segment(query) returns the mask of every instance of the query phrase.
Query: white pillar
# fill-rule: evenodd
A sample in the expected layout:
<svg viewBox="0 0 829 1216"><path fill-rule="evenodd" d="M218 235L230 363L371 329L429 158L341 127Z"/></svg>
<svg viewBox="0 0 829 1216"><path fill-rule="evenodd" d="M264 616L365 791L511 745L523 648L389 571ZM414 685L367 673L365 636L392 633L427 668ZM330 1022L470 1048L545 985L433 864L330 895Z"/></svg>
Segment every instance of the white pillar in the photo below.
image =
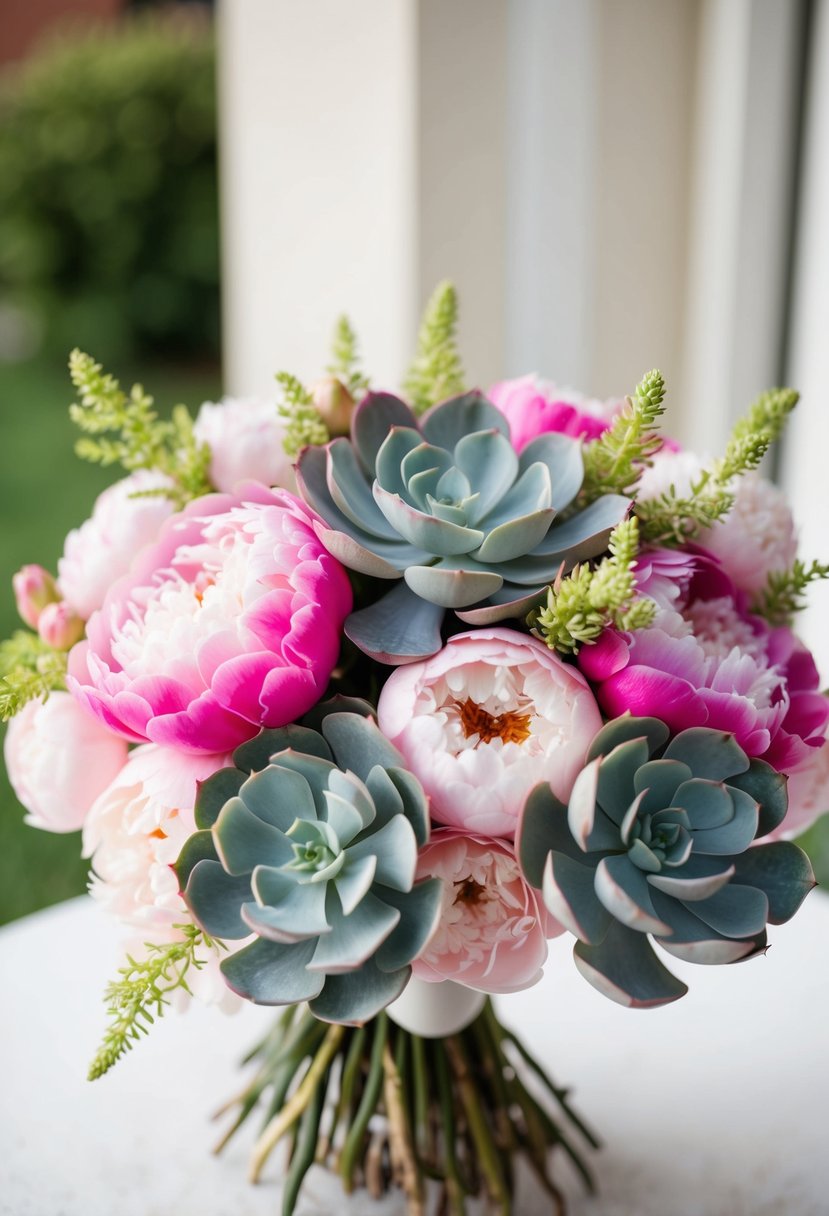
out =
<svg viewBox="0 0 829 1216"><path fill-rule="evenodd" d="M807 121L797 241L788 381L801 392L801 400L793 417L784 445L783 482L792 500L800 530L801 550L803 558L829 561L829 396L829 229L829 213L829 0L819 0L815 10L806 112ZM829 676L829 584L823 583L811 589L809 610L800 618L799 630L815 654L825 683Z"/></svg>
<svg viewBox="0 0 829 1216"><path fill-rule="evenodd" d="M469 374L484 385L500 373L503 360L504 298L504 143L506 74L506 7L502 0L284 0L222 0L219 22L226 385L232 393L273 391L273 374L284 367L305 378L317 375L326 359L331 328L340 311L348 312L361 338L366 364L379 384L396 385L411 356L420 309L439 278L452 277L463 297L462 343Z"/></svg>

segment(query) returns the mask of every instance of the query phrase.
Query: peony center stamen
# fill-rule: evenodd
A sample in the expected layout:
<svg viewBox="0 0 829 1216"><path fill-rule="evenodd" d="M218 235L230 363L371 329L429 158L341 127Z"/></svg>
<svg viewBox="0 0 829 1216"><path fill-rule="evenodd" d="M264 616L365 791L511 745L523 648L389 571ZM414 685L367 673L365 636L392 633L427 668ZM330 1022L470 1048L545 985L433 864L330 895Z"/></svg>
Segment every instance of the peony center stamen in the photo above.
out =
<svg viewBox="0 0 829 1216"><path fill-rule="evenodd" d="M507 743L512 742L520 744L526 741L531 735L531 714L522 714L511 710L499 715L494 715L475 702L468 696L464 702L455 701L465 738L478 735L480 742L489 744L496 737Z"/></svg>
<svg viewBox="0 0 829 1216"><path fill-rule="evenodd" d="M486 887L470 877L454 884L455 892L453 904L461 903L468 907L472 907L488 899Z"/></svg>

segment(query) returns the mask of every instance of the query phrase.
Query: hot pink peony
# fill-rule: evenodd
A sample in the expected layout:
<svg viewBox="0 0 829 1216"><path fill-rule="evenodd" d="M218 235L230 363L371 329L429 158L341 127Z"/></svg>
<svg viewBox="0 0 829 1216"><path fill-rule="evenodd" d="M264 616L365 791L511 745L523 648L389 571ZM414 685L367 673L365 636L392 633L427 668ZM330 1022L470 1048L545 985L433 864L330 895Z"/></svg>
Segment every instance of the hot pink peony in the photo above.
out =
<svg viewBox="0 0 829 1216"><path fill-rule="evenodd" d="M32 699L9 723L4 746L7 771L16 795L28 812L27 822L37 827L60 833L79 829L96 798L116 776L127 760L127 743L97 722L65 692L55 691L43 702Z"/></svg>
<svg viewBox="0 0 829 1216"><path fill-rule="evenodd" d="M538 893L525 882L511 846L502 841L443 828L433 834L419 856L417 879L433 876L443 879L443 902L439 926L421 955L412 966L415 977L431 982L450 980L484 992L505 993L523 990L539 980L547 954L546 940L564 931L545 908Z"/></svg>
<svg viewBox="0 0 829 1216"><path fill-rule="evenodd" d="M568 390L561 390L540 380L532 374L512 380L499 382L489 390L488 397L508 419L513 446L520 452L532 439L543 433L554 432L592 440L607 430L623 401L594 402Z"/></svg>
<svg viewBox="0 0 829 1216"><path fill-rule="evenodd" d="M66 536L63 554L58 563L58 588L63 599L85 621L102 605L107 592L114 582L127 572L134 557L146 545L155 541L163 523L174 511L171 500L159 495L141 496L141 492L169 486L169 479L160 473L140 469L109 487L96 500L91 518Z"/></svg>
<svg viewBox="0 0 829 1216"><path fill-rule="evenodd" d="M227 752L265 727L293 722L321 698L338 657L342 622L352 606L348 576L316 539L313 513L292 495L249 482L234 495L212 495L195 501L165 524L156 543L143 551L128 573L110 590L102 607L89 621L86 640L69 652L69 686L74 696L109 726L135 741L150 741L195 752Z"/></svg>
<svg viewBox="0 0 829 1216"><path fill-rule="evenodd" d="M659 717L674 731L701 724L731 732L749 755L762 757L779 771L790 773L810 763L816 747L821 747L829 715L829 701L819 693L819 678L812 656L787 627L774 628L747 611L744 600L715 558L701 550L695 552L657 551L644 554L639 562L639 589L656 600L659 609L652 627L626 634L607 629L595 644L581 648L579 667L597 687L597 700L610 718L629 710L633 715Z"/></svg>
<svg viewBox="0 0 829 1216"><path fill-rule="evenodd" d="M212 484L222 492L232 493L238 484L253 479L269 486L278 486L294 491L295 481L291 460L284 451L285 421L280 417L276 402L253 398L225 398L219 403L207 402L202 405L194 423L194 435L198 442L207 444L211 453L209 473Z"/></svg>
<svg viewBox="0 0 829 1216"><path fill-rule="evenodd" d="M430 796L432 816L437 821L474 832L512 837L527 793L540 781L549 781L557 795L566 802L589 745L602 723L598 707L585 681L574 667L565 663L538 640L505 628L486 628L454 636L441 651L430 658L395 670L384 685L378 704L379 728L393 741Z"/></svg>

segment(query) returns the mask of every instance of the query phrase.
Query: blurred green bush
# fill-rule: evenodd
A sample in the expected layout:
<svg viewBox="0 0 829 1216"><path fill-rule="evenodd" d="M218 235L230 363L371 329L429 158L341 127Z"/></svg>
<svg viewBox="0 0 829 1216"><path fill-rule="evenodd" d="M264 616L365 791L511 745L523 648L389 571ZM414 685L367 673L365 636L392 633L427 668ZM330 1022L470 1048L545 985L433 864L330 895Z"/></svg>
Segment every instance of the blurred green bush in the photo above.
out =
<svg viewBox="0 0 829 1216"><path fill-rule="evenodd" d="M105 362L152 353L152 357L216 355L219 338L219 256L216 155L215 57L212 24L204 15L187 11L161 16L149 13L102 27L67 27L23 63L4 70L0 84L0 358L12 359L43 351L64 353L75 345L94 350Z"/></svg>

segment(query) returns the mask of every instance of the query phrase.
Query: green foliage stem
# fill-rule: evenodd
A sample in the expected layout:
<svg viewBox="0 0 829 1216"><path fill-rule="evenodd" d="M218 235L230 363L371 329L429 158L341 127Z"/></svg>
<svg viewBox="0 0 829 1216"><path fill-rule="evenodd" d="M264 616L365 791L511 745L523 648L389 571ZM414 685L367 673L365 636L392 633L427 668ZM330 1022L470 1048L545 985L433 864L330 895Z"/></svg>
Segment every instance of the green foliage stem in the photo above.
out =
<svg viewBox="0 0 829 1216"><path fill-rule="evenodd" d="M680 545L697 537L700 532L726 516L733 506L735 495L733 484L735 478L758 468L773 442L779 438L791 413L798 401L798 395L793 389L771 389L758 397L744 417L737 422L730 437L723 457L701 473L691 486L690 495L680 496L673 487L658 498L637 504L643 539L651 544Z"/></svg>
<svg viewBox="0 0 829 1216"><path fill-rule="evenodd" d="M0 721L7 721L19 712L31 700L38 698L45 699L51 691L65 688L66 665L67 653L55 650L47 645L34 633L19 629L8 639L0 643Z"/></svg>
<svg viewBox="0 0 829 1216"><path fill-rule="evenodd" d="M359 399L369 388L369 380L360 369L360 361L359 346L356 334L347 316L342 314L336 323L332 345L332 359L326 368L327 372L341 381L355 400Z"/></svg>
<svg viewBox="0 0 829 1216"><path fill-rule="evenodd" d="M312 396L298 378L287 372L278 372L275 379L282 389L283 399L279 407L279 413L286 421L286 432L282 443L286 454L291 457L296 457L303 447L310 445L325 445L330 439L329 431L314 404Z"/></svg>
<svg viewBox="0 0 829 1216"><path fill-rule="evenodd" d="M218 944L192 923L174 926L182 933L182 940L162 944L146 943L148 958L140 962L127 955L127 965L119 969L120 979L110 982L105 993L111 1023L98 1050L89 1067L88 1080L95 1080L103 1075L144 1035L148 1034L150 1026L162 1015L170 993L178 989L190 993L186 978L190 968L201 969L207 961L196 954L200 946L212 951Z"/></svg>
<svg viewBox="0 0 829 1216"><path fill-rule="evenodd" d="M659 449L662 441L658 432L658 422L664 412L665 381L660 371L654 369L645 376L606 432L584 448L584 464L585 472L581 497L586 504L607 493L629 494L633 491L650 459Z"/></svg>
<svg viewBox="0 0 829 1216"><path fill-rule="evenodd" d="M168 497L179 507L213 489L208 477L210 454L207 444L197 444L189 411L182 405L176 406L170 420L161 420L154 408L153 398L138 384L134 385L128 396L121 388L119 382L88 355L75 348L69 358L70 375L80 400L70 406L70 418L84 433L76 444L76 452L83 459L106 466L117 463L129 472L144 468L159 471L170 479L170 487L151 492Z"/></svg>
<svg viewBox="0 0 829 1216"><path fill-rule="evenodd" d="M403 384L403 388L415 412L419 414L438 402L462 393L465 386L465 379L457 345L458 303L456 290L451 282L445 281L438 285L426 306L420 326L416 353Z"/></svg>
<svg viewBox="0 0 829 1216"><path fill-rule="evenodd" d="M829 565L814 561L808 565L798 558L790 569L781 571L771 571L768 576L767 585L752 604L752 610L765 618L773 625L783 625L789 623L794 615L806 607L804 598L808 588L812 583L829 578Z"/></svg>
<svg viewBox="0 0 829 1216"><path fill-rule="evenodd" d="M645 628L653 620L655 606L651 600L637 596L634 566L638 552L639 533L637 517L631 516L614 528L609 541L610 554L594 566L587 564L576 565L568 576L558 579L548 592L546 605L531 614L530 621L533 633L551 648L566 654L576 653L581 645L594 642L609 624L621 629Z"/></svg>

